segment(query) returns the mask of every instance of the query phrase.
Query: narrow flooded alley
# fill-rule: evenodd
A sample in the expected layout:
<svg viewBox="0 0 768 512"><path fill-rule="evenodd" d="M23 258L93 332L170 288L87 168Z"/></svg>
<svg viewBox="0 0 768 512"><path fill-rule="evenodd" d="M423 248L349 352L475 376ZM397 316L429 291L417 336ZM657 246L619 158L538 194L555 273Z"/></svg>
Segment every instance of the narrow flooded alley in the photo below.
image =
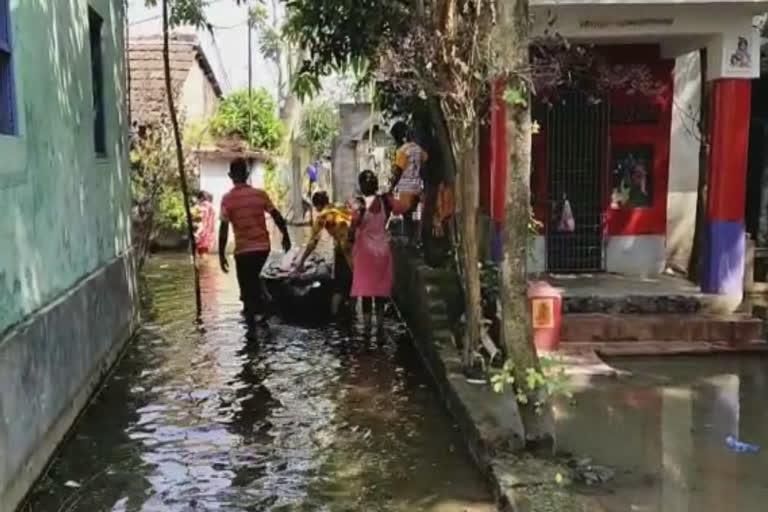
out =
<svg viewBox="0 0 768 512"><path fill-rule="evenodd" d="M381 338L367 339L356 326L296 327L273 319L254 341L246 341L234 275L221 275L213 258L203 264L204 315L200 326L195 324L190 268L184 256L161 256L149 261L145 272L152 302L145 309L145 325L94 399L21 510L25 512L240 511L372 511L487 512L495 510L489 492L466 451L461 438L433 392L402 325L391 320Z"/></svg>

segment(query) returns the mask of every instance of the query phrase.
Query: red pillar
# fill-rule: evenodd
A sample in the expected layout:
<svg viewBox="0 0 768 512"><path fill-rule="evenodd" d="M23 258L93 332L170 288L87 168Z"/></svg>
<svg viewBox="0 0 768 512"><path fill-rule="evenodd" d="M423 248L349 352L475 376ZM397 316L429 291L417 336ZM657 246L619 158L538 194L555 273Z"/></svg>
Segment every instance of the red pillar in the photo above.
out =
<svg viewBox="0 0 768 512"><path fill-rule="evenodd" d="M479 202L480 211L485 214L490 215L492 202L491 197L492 193L491 188L492 163L491 120L490 112L488 118L483 121L480 126L479 141Z"/></svg>
<svg viewBox="0 0 768 512"><path fill-rule="evenodd" d="M496 80L492 86L491 125L491 163L492 217L495 222L500 223L504 221L505 211L507 168L506 104L503 98L505 84L503 80Z"/></svg>
<svg viewBox="0 0 768 512"><path fill-rule="evenodd" d="M749 131L751 107L751 81L746 79L718 79L713 83L710 116L710 151L707 194L707 228L702 281L702 290L709 293L726 294L742 294L743 283L745 256L745 226L744 222Z"/></svg>
<svg viewBox="0 0 768 512"><path fill-rule="evenodd" d="M492 83L491 121L490 125L491 173L491 214L493 227L491 252L495 261L500 261L502 252L501 231L505 216L506 187L507 179L507 155L506 104L503 97L506 86L504 81L500 79Z"/></svg>

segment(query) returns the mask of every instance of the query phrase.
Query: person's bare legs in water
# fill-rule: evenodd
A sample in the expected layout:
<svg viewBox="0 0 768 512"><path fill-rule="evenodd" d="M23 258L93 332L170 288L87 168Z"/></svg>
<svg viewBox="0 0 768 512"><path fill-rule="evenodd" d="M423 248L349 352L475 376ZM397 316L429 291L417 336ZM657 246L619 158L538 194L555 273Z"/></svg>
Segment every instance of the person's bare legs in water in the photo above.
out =
<svg viewBox="0 0 768 512"><path fill-rule="evenodd" d="M364 325L366 331L371 331L373 324L372 316L374 307L375 304L376 322L376 327L379 332L383 329L384 317L384 312L386 299L381 297L364 297L362 300L362 306Z"/></svg>

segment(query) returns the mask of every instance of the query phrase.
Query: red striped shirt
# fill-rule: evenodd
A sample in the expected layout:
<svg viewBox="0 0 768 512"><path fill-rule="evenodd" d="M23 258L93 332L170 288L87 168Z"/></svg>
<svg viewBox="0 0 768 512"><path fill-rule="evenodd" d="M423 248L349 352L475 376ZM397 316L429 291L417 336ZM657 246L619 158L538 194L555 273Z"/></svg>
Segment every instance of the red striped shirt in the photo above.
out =
<svg viewBox="0 0 768 512"><path fill-rule="evenodd" d="M263 190L254 188L246 184L236 184L234 188L224 195L221 204L220 214L221 220L231 223L235 234L235 253L243 253L248 252L270 250L270 241L266 223L265 214L274 210L275 208L267 193Z"/></svg>

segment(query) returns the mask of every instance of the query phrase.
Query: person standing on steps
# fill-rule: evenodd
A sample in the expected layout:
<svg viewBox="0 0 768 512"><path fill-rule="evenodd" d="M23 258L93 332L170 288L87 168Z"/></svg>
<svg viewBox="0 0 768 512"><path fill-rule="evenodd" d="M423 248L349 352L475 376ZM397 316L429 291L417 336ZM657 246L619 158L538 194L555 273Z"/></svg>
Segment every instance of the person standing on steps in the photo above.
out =
<svg viewBox="0 0 768 512"><path fill-rule="evenodd" d="M383 325L383 314L386 301L390 298L393 284L393 257L390 245L390 237L386 227L390 213L400 214L406 208L401 202L395 201L390 193L382 195L378 194L379 183L375 174L368 169L359 174L359 186L362 196L358 198L351 225L354 240L352 249L353 263L352 267L353 271L351 294L353 298L361 297L365 328L369 330L372 326L372 315L375 303L377 326L380 330Z"/></svg>
<svg viewBox="0 0 768 512"><path fill-rule="evenodd" d="M410 140L408 127L404 122L399 121L391 128L390 133L398 147L393 166L393 178L390 192L395 194L404 209L403 216L405 231L410 244L415 245L418 241L420 234L420 223L414 220L414 216L422 200L423 192L422 166L428 161L428 154L420 145Z"/></svg>
<svg viewBox="0 0 768 512"><path fill-rule="evenodd" d="M271 249L265 214L269 214L282 235L282 246L284 251L290 251L291 243L285 219L274 205L265 191L251 186L247 183L248 175L248 165L244 159L239 158L231 162L229 176L234 186L222 199L220 213L221 221L219 231L219 260L222 271L227 273L229 269L226 252L230 222L235 235L235 260L236 272L247 324L252 325L256 319L256 315L262 315L260 321L265 321L267 317L265 296L261 279L261 272L268 257Z"/></svg>

